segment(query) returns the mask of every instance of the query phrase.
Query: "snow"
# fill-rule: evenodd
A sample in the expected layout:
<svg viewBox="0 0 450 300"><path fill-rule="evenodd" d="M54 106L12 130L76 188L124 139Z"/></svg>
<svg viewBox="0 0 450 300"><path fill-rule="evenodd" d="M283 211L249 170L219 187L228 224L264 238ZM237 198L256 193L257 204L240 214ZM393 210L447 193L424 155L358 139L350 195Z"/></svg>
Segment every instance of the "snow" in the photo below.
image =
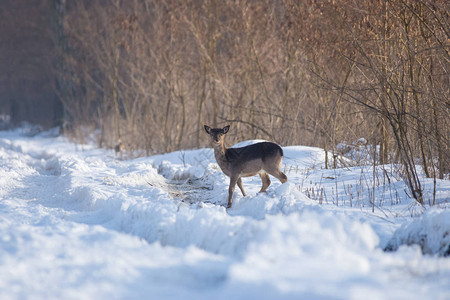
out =
<svg viewBox="0 0 450 300"><path fill-rule="evenodd" d="M258 193L261 184L258 176L243 179L246 198L236 188L232 209L226 210L228 179L216 164L212 149L186 150L148 157L125 160L115 159L113 151L72 143L52 132L31 135L21 130L0 132L0 299L362 299L450 299L450 261L448 255L450 240L449 181L437 180L436 206L423 208L409 198L402 178L397 175L395 165L380 166L375 171L369 166L324 170L323 165L324 150L318 148L299 146L282 147L285 155L283 167L289 181L283 185L273 177L267 193ZM422 178L426 196L432 203L434 180ZM256 141L244 141L239 147Z"/></svg>
<svg viewBox="0 0 450 300"><path fill-rule="evenodd" d="M395 232L387 247L390 250L397 250L402 245L411 245L415 244L420 246L423 253L429 254L433 254L437 253L442 256L450 256L450 211L447 210L443 211L436 209L430 209L420 218L404 225Z"/></svg>

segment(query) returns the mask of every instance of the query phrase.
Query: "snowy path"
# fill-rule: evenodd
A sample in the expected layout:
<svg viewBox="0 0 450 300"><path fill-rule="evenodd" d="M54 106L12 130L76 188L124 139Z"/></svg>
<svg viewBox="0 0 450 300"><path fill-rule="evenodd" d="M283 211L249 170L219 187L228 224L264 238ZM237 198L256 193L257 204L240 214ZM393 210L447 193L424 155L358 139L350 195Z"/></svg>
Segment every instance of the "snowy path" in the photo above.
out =
<svg viewBox="0 0 450 300"><path fill-rule="evenodd" d="M1 132L0 140L0 299L300 299L387 299L450 299L450 262L448 258L422 255L418 247L401 247L397 252L385 253L380 247L399 225L399 219L388 220L353 207L336 208L311 201L299 191L300 179L291 174L290 183L282 185L274 180L267 194L256 194L260 187L259 178L248 178L244 183L249 195L245 198L236 193L234 207L227 212L223 206L227 192L227 178L217 169L210 149L187 151L125 161L116 161L110 152L85 146L83 150L61 138L45 137L26 138L17 133ZM286 149L287 156L303 168L302 161L311 165L317 163L316 151L305 147ZM175 178L186 184L177 186L171 178Z"/></svg>

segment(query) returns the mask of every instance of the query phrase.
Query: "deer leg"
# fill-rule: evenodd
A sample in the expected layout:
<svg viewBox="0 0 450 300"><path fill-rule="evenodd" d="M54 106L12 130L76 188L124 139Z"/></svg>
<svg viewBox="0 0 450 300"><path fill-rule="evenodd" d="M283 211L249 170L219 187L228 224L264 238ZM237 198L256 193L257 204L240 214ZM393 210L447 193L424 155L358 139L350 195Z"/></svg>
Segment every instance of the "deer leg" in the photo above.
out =
<svg viewBox="0 0 450 300"><path fill-rule="evenodd" d="M280 183L283 183L287 182L287 177L283 172L279 171L279 175L278 179L282 182Z"/></svg>
<svg viewBox="0 0 450 300"><path fill-rule="evenodd" d="M261 192L266 192L267 188L270 186L271 182L268 174L264 172L265 173L259 173L259 175L262 181L262 187L260 191Z"/></svg>
<svg viewBox="0 0 450 300"><path fill-rule="evenodd" d="M239 178L237 177L230 177L229 193L228 200L227 208L230 208L232 205L232 196L235 189L236 183L237 183Z"/></svg>
<svg viewBox="0 0 450 300"><path fill-rule="evenodd" d="M243 196L244 196L245 198L246 194L243 187L241 178L239 178L237 182L237 184L241 191Z"/></svg>
<svg viewBox="0 0 450 300"><path fill-rule="evenodd" d="M287 182L287 176L282 172L278 169L276 169L274 170L268 171L269 174L275 177L280 180L281 183L283 183Z"/></svg>

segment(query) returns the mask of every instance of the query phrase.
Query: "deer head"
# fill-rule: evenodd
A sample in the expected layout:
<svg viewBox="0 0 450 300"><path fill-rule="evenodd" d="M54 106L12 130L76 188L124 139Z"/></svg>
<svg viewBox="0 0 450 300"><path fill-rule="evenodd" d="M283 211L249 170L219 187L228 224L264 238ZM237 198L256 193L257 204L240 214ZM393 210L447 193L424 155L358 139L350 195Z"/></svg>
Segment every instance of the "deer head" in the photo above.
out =
<svg viewBox="0 0 450 300"><path fill-rule="evenodd" d="M223 141L224 135L229 131L230 125L228 125L223 128L210 128L209 126L205 125L204 124L205 131L210 135L211 139L214 143L221 144Z"/></svg>

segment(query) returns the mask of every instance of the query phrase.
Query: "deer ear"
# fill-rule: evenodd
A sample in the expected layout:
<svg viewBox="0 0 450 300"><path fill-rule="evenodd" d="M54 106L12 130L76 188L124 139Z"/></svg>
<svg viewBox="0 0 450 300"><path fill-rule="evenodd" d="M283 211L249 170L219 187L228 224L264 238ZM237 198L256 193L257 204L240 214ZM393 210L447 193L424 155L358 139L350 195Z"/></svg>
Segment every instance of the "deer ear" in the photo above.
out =
<svg viewBox="0 0 450 300"><path fill-rule="evenodd" d="M223 129L222 128L224 134L225 134L229 131L230 125L225 126Z"/></svg>
<svg viewBox="0 0 450 300"><path fill-rule="evenodd" d="M211 128L209 126L205 125L204 124L204 128L207 133L210 134L211 130Z"/></svg>

